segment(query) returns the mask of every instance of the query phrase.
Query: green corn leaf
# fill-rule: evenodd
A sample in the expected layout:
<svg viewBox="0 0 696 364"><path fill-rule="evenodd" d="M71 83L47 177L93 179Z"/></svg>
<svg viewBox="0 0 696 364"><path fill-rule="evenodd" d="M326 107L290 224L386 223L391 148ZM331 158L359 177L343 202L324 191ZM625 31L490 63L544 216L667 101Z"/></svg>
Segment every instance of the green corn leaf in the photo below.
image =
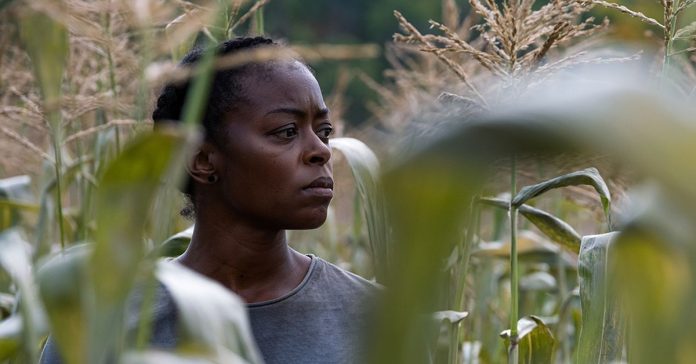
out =
<svg viewBox="0 0 696 364"><path fill-rule="evenodd" d="M173 235L165 240L161 245L159 251L160 256L165 257L175 257L179 256L184 253L191 241L194 228L194 224L188 228L180 232Z"/></svg>
<svg viewBox="0 0 696 364"><path fill-rule="evenodd" d="M13 315L0 322L0 360L6 360L15 356L21 347L23 329L22 331L23 321L20 315Z"/></svg>
<svg viewBox="0 0 696 364"><path fill-rule="evenodd" d="M576 266L576 262L572 254L564 252L556 245L552 243L533 231L529 230L524 230L519 232L517 243L517 249L519 260L530 263L546 263L550 265L558 265L558 254L561 254L562 262L563 266L572 268ZM473 250L472 255L478 257L488 257L508 260L511 253L511 249L510 240L505 241L485 242L481 242L477 248Z"/></svg>
<svg viewBox="0 0 696 364"><path fill-rule="evenodd" d="M513 198L511 203L515 207L519 207L527 201L553 189L570 186L585 185L590 185L596 190L600 197L603 209L609 225L611 225L610 217L611 197L609 190L606 184L596 168L589 168L584 170L571 173L548 180L531 186L527 186L521 189L517 195Z"/></svg>
<svg viewBox="0 0 696 364"><path fill-rule="evenodd" d="M46 14L26 8L20 16L20 36L32 61L36 75L47 109L56 110L60 98L63 73L67 62L68 50L68 33L66 27ZM54 129L61 127L58 125L53 125Z"/></svg>
<svg viewBox="0 0 696 364"><path fill-rule="evenodd" d="M447 322L451 324L456 324L460 322L464 319L469 316L469 312L464 312L449 310L444 311L438 311L433 314L433 318L438 322Z"/></svg>
<svg viewBox="0 0 696 364"><path fill-rule="evenodd" d="M625 322L618 303L614 298L610 281L610 256L613 252L613 246L619 234L615 232L583 237L578 262L579 285L582 311L582 324L578 346L578 363L607 363L621 360L624 340Z"/></svg>
<svg viewBox="0 0 696 364"><path fill-rule="evenodd" d="M519 363L524 364L545 364L554 362L554 355L557 344L556 340L548 326L538 317L531 315L520 319L517 325L519 341ZM500 335L509 342L510 336L510 330L505 330Z"/></svg>
<svg viewBox="0 0 696 364"><path fill-rule="evenodd" d="M14 311L15 306L17 301L15 296L7 293L0 293L0 320L4 319L10 316Z"/></svg>
<svg viewBox="0 0 696 364"><path fill-rule="evenodd" d="M385 191L391 231L394 247L390 252L390 267L384 284L389 288L379 310L373 335L381 340L371 344L371 363L397 362L402 363L422 363L427 361L427 343L433 339L430 335L437 327L429 320L422 320L422 312L432 312L437 311L439 286L445 280L441 265L452 252L454 246L463 242L463 221L470 221L471 206L478 182L477 173L449 154L448 157L432 159L426 157L392 168L384 177L384 186L390 186ZM471 247L464 246L465 251Z"/></svg>
<svg viewBox="0 0 696 364"><path fill-rule="evenodd" d="M176 304L180 321L183 325L184 333L181 346L202 347L206 349L208 357L216 362L262 363L262 359L255 345L246 313L246 306L242 301L228 290L217 283L174 262L160 261L156 270L157 277L168 290ZM230 358L242 358L242 361L229 361Z"/></svg>
<svg viewBox="0 0 696 364"><path fill-rule="evenodd" d="M67 363L80 364L87 363L88 332L89 328L87 315L89 308L87 302L88 298L86 288L89 284L87 273L89 257L92 252L92 246L85 244L79 244L71 247L51 257L40 266L37 276L40 294L45 306L51 330L51 337L55 342L62 357Z"/></svg>
<svg viewBox="0 0 696 364"><path fill-rule="evenodd" d="M96 194L96 217L95 248L89 264L89 272L95 296L93 316L90 320L91 325L89 362L102 362L109 353L116 353L115 348L122 337L124 304L137 276L140 264L145 257L144 234L146 230L149 212L162 180L167 180L166 175L172 173L181 173L184 153L190 141L182 131L162 130L157 132L140 136L124 149L122 153L108 165L99 183L99 189Z"/></svg>
<svg viewBox="0 0 696 364"><path fill-rule="evenodd" d="M574 253L578 253L580 249L580 243L581 239L579 234L567 223L559 218L543 210L535 208L525 204L518 206L518 212L524 216L529 221L533 224L543 233L553 241L568 250ZM509 208L509 201L503 199L493 198L482 198L478 200L483 204L500 208L506 210Z"/></svg>
<svg viewBox="0 0 696 364"><path fill-rule="evenodd" d="M24 211L35 212L38 210L38 206L26 201L31 201L31 195L30 191L31 179L29 176L16 176L10 178L0 179L0 231L16 226L20 223L21 219L20 213Z"/></svg>
<svg viewBox="0 0 696 364"><path fill-rule="evenodd" d="M220 363L243 364L251 363L232 353L228 353L229 355L223 358L206 356L187 353L176 353L154 350L144 350L146 351L129 352L124 355L123 364L159 364L163 363L172 364L211 364Z"/></svg>
<svg viewBox="0 0 696 364"><path fill-rule="evenodd" d="M696 336L696 319L693 315L693 306L696 301L696 290L694 286L696 279L696 251L694 243L696 228L693 223L696 213L693 208L684 209L680 202L666 198L664 191L652 196L635 194L631 196L632 204L631 208L635 215L628 218L622 233L617 237L610 264L613 269L610 273L619 300L626 309L625 316L629 319L626 349L630 363L644 364L660 362L685 364L696 362L696 353L693 349L693 343Z"/></svg>
<svg viewBox="0 0 696 364"><path fill-rule="evenodd" d="M38 297L38 293L34 284L29 243L25 241L17 230L11 229L0 234L0 266L9 273L13 281L17 285L20 296L19 309L22 319L22 347L31 362L36 362L36 354L39 347L40 339L46 330L45 314Z"/></svg>
<svg viewBox="0 0 696 364"><path fill-rule="evenodd" d="M389 224L384 204L384 199L380 183L380 167L377 158L370 148L360 141L352 138L336 138L329 141L333 149L341 152L350 165L355 184L361 198L361 205L364 210L365 220L373 256L373 264L378 282L383 282L389 267L390 256L389 241Z"/></svg>

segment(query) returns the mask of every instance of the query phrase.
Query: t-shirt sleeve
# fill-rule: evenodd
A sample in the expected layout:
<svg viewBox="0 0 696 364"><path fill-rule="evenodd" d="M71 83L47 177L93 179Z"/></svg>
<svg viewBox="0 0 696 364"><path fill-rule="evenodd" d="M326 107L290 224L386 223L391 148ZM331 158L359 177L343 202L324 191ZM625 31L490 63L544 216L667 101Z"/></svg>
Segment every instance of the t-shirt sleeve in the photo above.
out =
<svg viewBox="0 0 696 364"><path fill-rule="evenodd" d="M58 348L53 339L50 335L45 344L42 352L40 357L39 364L62 364L63 362L58 351Z"/></svg>

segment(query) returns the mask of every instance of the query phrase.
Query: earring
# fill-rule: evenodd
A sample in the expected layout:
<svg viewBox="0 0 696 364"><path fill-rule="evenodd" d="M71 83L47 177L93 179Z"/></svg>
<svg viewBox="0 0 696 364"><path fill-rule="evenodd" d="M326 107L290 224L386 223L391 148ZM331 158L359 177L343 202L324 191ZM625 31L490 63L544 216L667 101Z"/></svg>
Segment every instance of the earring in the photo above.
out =
<svg viewBox="0 0 696 364"><path fill-rule="evenodd" d="M209 175L207 179L209 183L213 183L217 182L218 178L218 176L214 174L210 175Z"/></svg>

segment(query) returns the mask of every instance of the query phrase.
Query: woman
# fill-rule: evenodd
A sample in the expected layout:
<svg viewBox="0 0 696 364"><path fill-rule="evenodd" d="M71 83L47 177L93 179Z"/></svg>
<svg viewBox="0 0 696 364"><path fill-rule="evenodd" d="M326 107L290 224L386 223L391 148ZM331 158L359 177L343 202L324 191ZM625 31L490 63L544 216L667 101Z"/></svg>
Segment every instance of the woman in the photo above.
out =
<svg viewBox="0 0 696 364"><path fill-rule="evenodd" d="M314 229L324 223L333 193L331 150L327 143L333 129L318 83L306 65L297 60L277 60L250 64L216 72L202 123L205 135L204 140L188 163L187 170L190 177L184 192L189 196L196 227L189 247L177 262L216 281L246 301L252 330L257 344L266 363L350 363L362 361L358 340L367 318L365 303L378 291L374 284L314 256L301 254L289 247L286 238L285 229ZM176 340L176 314L168 294L159 292L152 343L154 347L172 348ZM188 84L165 86L152 117L156 123L180 120L188 88ZM260 47L281 47L269 39L257 37L230 40L217 46L218 56ZM200 50L193 50L182 61L183 66L194 66L203 54Z"/></svg>

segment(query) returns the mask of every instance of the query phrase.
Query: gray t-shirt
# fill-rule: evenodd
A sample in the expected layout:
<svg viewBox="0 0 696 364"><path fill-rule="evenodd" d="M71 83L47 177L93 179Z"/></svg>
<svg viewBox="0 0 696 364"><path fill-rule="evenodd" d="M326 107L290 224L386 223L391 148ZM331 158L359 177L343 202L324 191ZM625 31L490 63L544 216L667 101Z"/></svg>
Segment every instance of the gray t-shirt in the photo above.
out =
<svg viewBox="0 0 696 364"><path fill-rule="evenodd" d="M273 300L248 305L248 313L254 337L266 364L283 363L357 363L364 362L363 340L370 321L371 307L381 289L375 284L310 254L312 259L309 270L301 283L285 296ZM176 345L176 306L162 285L158 290L153 318L153 333L150 346L161 349L173 349ZM61 364L59 356L53 341L49 339L44 349L40 364ZM137 327L137 300L127 316L127 328Z"/></svg>

